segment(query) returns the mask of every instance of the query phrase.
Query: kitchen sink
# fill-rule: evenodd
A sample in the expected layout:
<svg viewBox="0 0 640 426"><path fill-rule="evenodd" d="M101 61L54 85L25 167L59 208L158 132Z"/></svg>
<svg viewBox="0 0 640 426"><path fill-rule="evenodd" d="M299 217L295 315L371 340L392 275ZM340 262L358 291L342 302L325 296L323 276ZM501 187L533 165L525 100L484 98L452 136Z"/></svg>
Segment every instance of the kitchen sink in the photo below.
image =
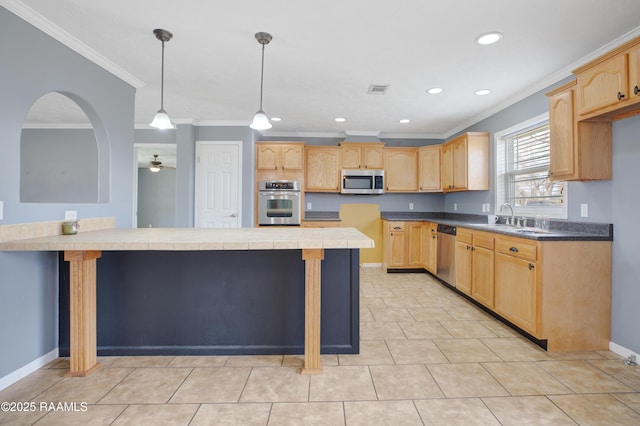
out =
<svg viewBox="0 0 640 426"><path fill-rule="evenodd" d="M551 231L544 230L537 228L529 227L519 228L512 225L500 224L476 224L476 225L498 230L512 232L522 234L546 234Z"/></svg>

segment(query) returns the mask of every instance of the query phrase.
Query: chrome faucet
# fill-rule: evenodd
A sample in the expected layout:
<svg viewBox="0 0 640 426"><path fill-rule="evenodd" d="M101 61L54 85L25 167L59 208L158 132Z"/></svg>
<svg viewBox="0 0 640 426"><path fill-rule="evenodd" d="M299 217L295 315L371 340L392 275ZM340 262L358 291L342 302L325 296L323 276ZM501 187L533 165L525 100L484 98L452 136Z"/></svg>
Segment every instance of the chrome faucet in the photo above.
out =
<svg viewBox="0 0 640 426"><path fill-rule="evenodd" d="M506 202L507 203L503 203L500 208L500 213L502 213L505 206L509 207L509 208L511 211L511 220L510 223L508 217L506 223L507 224L511 224L512 226L515 225L514 212L513 208L510 203Z"/></svg>

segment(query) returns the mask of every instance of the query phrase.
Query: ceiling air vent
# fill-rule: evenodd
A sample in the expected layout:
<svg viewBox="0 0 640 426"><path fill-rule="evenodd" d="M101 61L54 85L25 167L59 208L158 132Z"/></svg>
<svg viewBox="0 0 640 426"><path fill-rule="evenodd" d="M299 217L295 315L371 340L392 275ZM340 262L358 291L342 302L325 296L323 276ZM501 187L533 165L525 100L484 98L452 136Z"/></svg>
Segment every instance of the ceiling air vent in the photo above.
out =
<svg viewBox="0 0 640 426"><path fill-rule="evenodd" d="M371 84L368 89L368 94L374 94L381 95L385 94L389 86L388 84L384 85L376 84Z"/></svg>

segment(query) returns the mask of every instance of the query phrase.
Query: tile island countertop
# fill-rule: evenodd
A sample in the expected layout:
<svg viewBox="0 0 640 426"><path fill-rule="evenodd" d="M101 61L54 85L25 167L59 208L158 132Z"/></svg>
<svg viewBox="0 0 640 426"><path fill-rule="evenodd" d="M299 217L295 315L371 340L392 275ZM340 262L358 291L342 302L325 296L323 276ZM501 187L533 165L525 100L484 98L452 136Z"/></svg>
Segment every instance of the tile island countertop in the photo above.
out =
<svg viewBox="0 0 640 426"><path fill-rule="evenodd" d="M91 250L254 250L309 249L353 249L374 247L374 241L354 228L332 228L262 227L258 228L213 229L207 228L137 228L133 229L113 228L79 232L75 235L59 235L11 240L0 243L0 251L68 251Z"/></svg>

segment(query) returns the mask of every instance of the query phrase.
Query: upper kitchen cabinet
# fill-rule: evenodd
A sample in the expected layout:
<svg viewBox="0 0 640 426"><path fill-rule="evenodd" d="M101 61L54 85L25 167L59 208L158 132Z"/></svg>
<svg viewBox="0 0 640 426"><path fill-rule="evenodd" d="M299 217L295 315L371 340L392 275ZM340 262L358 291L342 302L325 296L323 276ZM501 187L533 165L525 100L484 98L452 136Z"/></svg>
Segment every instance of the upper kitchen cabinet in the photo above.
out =
<svg viewBox="0 0 640 426"><path fill-rule="evenodd" d="M429 146L418 147L418 154L419 192L442 192L441 175L441 145L433 145Z"/></svg>
<svg viewBox="0 0 640 426"><path fill-rule="evenodd" d="M489 132L468 132L442 144L441 182L443 192L478 190L489 190Z"/></svg>
<svg viewBox="0 0 640 426"><path fill-rule="evenodd" d="M378 142L365 143L347 142L341 143L342 155L342 168L347 169L383 169L384 165L383 158L383 149L384 143Z"/></svg>
<svg viewBox="0 0 640 426"><path fill-rule="evenodd" d="M595 118L618 119L637 112L640 107L640 38L636 38L598 58L573 71L577 78L577 115L579 120Z"/></svg>
<svg viewBox="0 0 640 426"><path fill-rule="evenodd" d="M418 189L418 147L393 147L384 149L385 190L391 192L416 192Z"/></svg>
<svg viewBox="0 0 640 426"><path fill-rule="evenodd" d="M555 181L611 179L612 173L612 142L611 123L600 121L577 121L575 103L575 94L576 82L573 81L562 86L547 94L549 102L550 148L550 166L549 173L550 179Z"/></svg>
<svg viewBox="0 0 640 426"><path fill-rule="evenodd" d="M280 143L264 142L256 142L256 170L302 170L304 159L303 155L304 151L304 142L284 142Z"/></svg>
<svg viewBox="0 0 640 426"><path fill-rule="evenodd" d="M275 179L294 180L302 180L303 176L304 156L305 144L301 142L256 142L256 180L271 180Z"/></svg>
<svg viewBox="0 0 640 426"><path fill-rule="evenodd" d="M305 190L309 192L340 192L340 180L342 149L337 146L307 146L305 150Z"/></svg>

